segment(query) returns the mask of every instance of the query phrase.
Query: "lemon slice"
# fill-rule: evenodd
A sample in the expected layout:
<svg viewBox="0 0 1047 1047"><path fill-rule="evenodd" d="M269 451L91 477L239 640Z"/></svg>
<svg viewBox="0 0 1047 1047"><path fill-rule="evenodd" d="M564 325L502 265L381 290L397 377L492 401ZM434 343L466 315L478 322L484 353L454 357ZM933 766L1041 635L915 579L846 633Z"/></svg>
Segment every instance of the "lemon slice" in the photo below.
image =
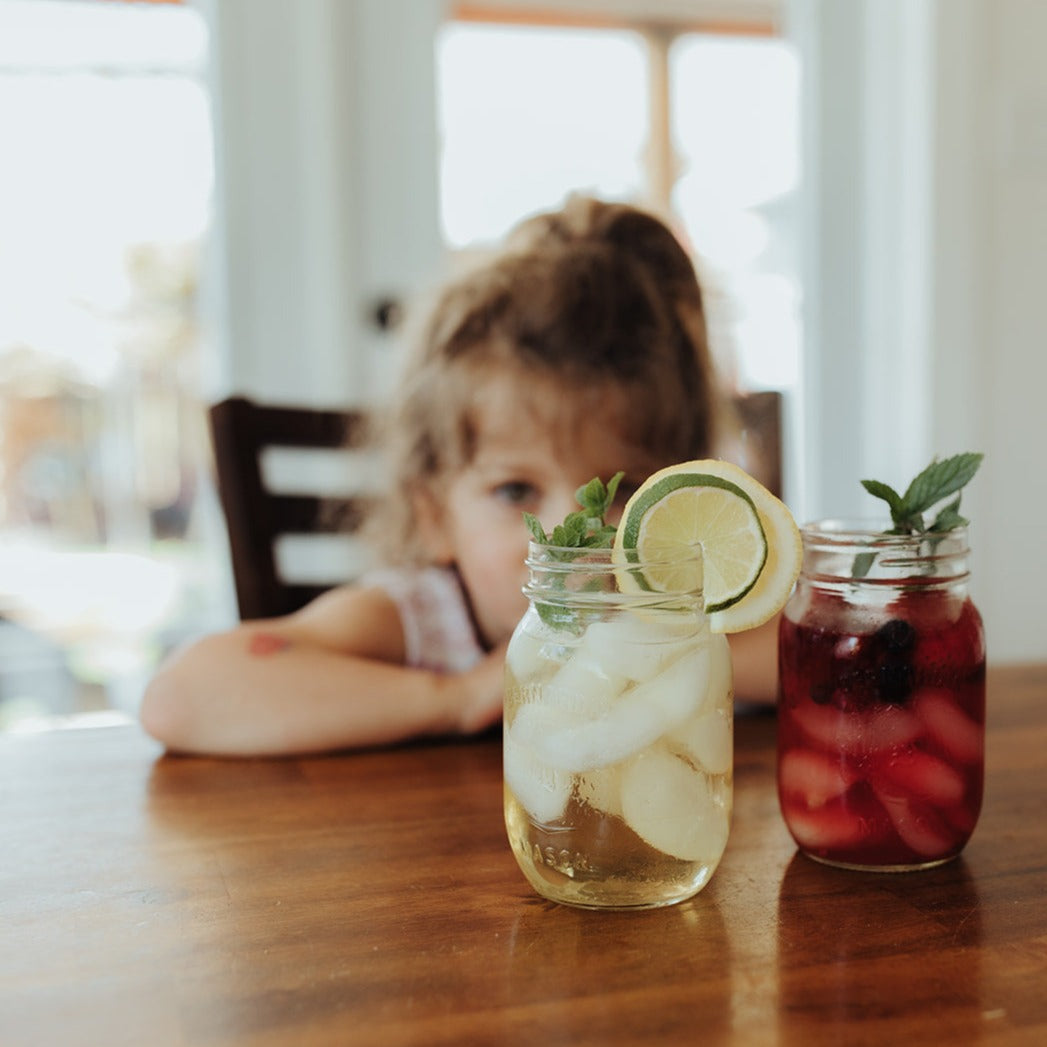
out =
<svg viewBox="0 0 1047 1047"><path fill-rule="evenodd" d="M682 545L702 546L703 588L706 607L713 632L728 633L754 628L772 618L786 603L802 563L802 544L797 526L787 507L741 468L721 460L697 460L668 467L651 475L627 502L615 537L614 560L622 564L640 561L672 562L671 550ZM683 587L686 580L679 565L675 573L657 566L645 570L644 581L652 590L669 591ZM626 572L633 584L638 584L632 572Z"/></svg>

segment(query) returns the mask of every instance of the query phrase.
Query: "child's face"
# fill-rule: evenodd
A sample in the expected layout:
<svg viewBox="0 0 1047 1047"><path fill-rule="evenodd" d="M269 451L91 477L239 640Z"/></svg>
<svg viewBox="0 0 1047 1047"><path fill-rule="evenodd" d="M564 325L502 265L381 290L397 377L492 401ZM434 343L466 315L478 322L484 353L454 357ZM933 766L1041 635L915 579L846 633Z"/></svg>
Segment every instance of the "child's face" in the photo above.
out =
<svg viewBox="0 0 1047 1047"><path fill-rule="evenodd" d="M597 475L606 482L620 469L625 472L609 522L616 522L626 499L649 474L667 463L623 439L615 418L628 418L624 396L620 390L567 394L547 380L497 378L482 397L475 457L451 479L444 491L441 533L444 557L458 565L484 639L493 646L507 639L527 607L521 589L528 576L524 564L529 536L522 513L533 512L547 532L578 506L574 491ZM527 394L521 396L522 381Z"/></svg>

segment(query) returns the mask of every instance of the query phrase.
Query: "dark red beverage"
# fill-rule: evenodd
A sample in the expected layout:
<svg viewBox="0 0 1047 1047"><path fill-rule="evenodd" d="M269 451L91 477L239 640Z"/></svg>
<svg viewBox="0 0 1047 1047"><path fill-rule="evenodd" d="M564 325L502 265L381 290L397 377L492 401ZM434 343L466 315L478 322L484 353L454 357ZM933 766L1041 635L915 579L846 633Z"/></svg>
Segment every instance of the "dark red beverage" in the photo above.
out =
<svg viewBox="0 0 1047 1047"><path fill-rule="evenodd" d="M985 706L985 646L981 617L966 592L965 534L960 549L939 541L933 548L933 564L925 564L927 547L920 548L918 573L912 574L913 562L876 552L883 563L855 578L853 550L839 558L839 536L832 540L832 556L805 533L805 568L779 629L780 703L778 715L778 790L784 820L802 851L824 862L866 869L899 870L933 866L958 855L975 829L982 801Z"/></svg>

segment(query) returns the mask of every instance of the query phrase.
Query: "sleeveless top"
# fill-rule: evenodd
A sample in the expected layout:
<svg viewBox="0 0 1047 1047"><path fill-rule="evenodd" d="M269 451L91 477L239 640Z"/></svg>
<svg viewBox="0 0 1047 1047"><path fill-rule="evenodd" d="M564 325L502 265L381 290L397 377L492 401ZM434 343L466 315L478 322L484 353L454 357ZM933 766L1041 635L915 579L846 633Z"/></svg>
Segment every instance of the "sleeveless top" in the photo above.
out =
<svg viewBox="0 0 1047 1047"><path fill-rule="evenodd" d="M457 572L450 568L427 567L423 568L381 568L369 572L359 581L362 586L379 588L386 592L397 607L403 628L405 644L405 664L411 667L450 672L462 672L476 665L485 653L479 641L464 591Z"/></svg>

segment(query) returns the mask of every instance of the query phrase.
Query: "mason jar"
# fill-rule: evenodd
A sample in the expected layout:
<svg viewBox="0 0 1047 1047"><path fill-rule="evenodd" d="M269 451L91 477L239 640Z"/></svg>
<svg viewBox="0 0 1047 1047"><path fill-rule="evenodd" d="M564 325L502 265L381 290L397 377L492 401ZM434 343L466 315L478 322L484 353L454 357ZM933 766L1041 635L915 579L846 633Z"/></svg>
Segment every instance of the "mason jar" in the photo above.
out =
<svg viewBox="0 0 1047 1047"><path fill-rule="evenodd" d="M982 620L968 593L968 534L964 527L937 534L891 535L862 522L822 521L802 528L804 557L801 575L780 623L777 781L780 807L787 827L801 851L823 863L861 870L905 871L936 866L957 856L970 838L979 816L983 793L986 653Z"/></svg>
<svg viewBox="0 0 1047 1047"><path fill-rule="evenodd" d="M733 734L731 665L725 637L711 633L702 603L700 548L691 547L659 562L616 563L610 549L566 549L531 543L529 549L528 610L516 629L507 650L504 722L504 815L510 846L525 877L541 897L584 908L630 909L669 905L693 896L707 883L725 851L732 809Z"/></svg>

